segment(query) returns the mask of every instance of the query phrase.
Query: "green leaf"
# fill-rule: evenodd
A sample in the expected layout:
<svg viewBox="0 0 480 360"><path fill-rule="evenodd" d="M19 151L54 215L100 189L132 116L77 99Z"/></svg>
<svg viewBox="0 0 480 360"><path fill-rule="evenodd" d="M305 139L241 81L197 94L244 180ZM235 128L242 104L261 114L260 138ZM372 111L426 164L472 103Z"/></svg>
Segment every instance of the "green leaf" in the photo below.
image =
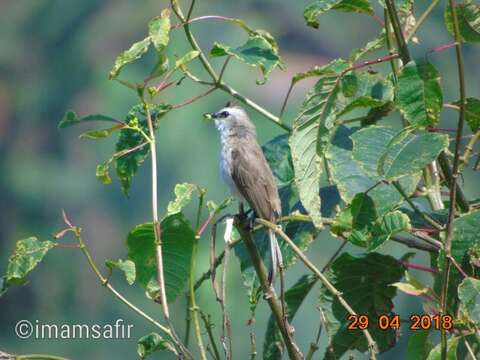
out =
<svg viewBox="0 0 480 360"><path fill-rule="evenodd" d="M466 0L464 3L456 5L456 10L461 39L465 42L480 42L480 7L469 0ZM445 11L445 21L447 29L453 36L454 33L454 26L451 8L448 4Z"/></svg>
<svg viewBox="0 0 480 360"><path fill-rule="evenodd" d="M348 63L343 59L336 59L325 65L321 66L315 66L308 70L304 72L296 73L292 78L292 83L295 84L300 81L312 77L319 77L327 75L338 74L338 75L343 71L348 68L349 63Z"/></svg>
<svg viewBox="0 0 480 360"><path fill-rule="evenodd" d="M349 62L353 63L356 62L366 55L372 52L377 51L385 47L386 44L385 33L383 30L375 39L367 43L363 48L353 49L350 54L349 57Z"/></svg>
<svg viewBox="0 0 480 360"><path fill-rule="evenodd" d="M72 111L67 111L62 120L58 123L58 128L64 128L81 123L85 122L98 121L102 121L120 123L121 125L121 122L117 120L107 116L99 114L90 115L85 117L79 118L76 113Z"/></svg>
<svg viewBox="0 0 480 360"><path fill-rule="evenodd" d="M303 275L292 287L285 292L286 313L290 322L292 321L300 306L315 284L317 279L314 275ZM280 332L273 316L271 314L267 327L263 349L264 359L272 360L281 359L284 352L284 346Z"/></svg>
<svg viewBox="0 0 480 360"><path fill-rule="evenodd" d="M339 117L349 112L358 108L366 108L370 107L374 108L386 105L388 103L392 102L394 97L394 92L392 83L378 74L362 73L355 72L345 75L341 80L341 84L342 92L345 97L345 104L343 108L336 116Z"/></svg>
<svg viewBox="0 0 480 360"><path fill-rule="evenodd" d="M184 207L190 203L192 196L193 192L199 188L196 185L188 183L183 183L181 184L176 184L174 191L176 197L175 200L169 202L167 209L167 215L172 215L181 212Z"/></svg>
<svg viewBox="0 0 480 360"><path fill-rule="evenodd" d="M187 53L180 58L176 60L175 65L175 69L177 69L184 66L184 65L188 63L199 56L200 52L195 50L192 50Z"/></svg>
<svg viewBox="0 0 480 360"><path fill-rule="evenodd" d="M82 138L98 139L105 138L109 136L114 132L117 130L121 129L124 125L123 124L119 124L114 126L110 128L105 129L88 131L81 134L80 135L79 137Z"/></svg>
<svg viewBox="0 0 480 360"><path fill-rule="evenodd" d="M178 295L184 288L189 276L193 246L195 239L195 234L190 225L182 213L179 213L165 217L161 222L161 235L164 266L164 272L167 300L169 303L173 302ZM155 282L157 277L156 257L155 236L153 227L151 223L146 223L137 226L129 233L127 242L128 248L128 258L135 263L138 282L146 288L150 281Z"/></svg>
<svg viewBox="0 0 480 360"><path fill-rule="evenodd" d="M378 317L383 314L391 314L393 307L393 299L396 294L396 289L389 285L400 280L403 275L404 269L393 257L376 253L371 253L365 256L355 257L347 253L342 253L333 264L327 275L334 286L342 293L345 300L357 314L367 315L369 319L369 330L376 342L381 353L394 345L396 341L395 331L391 329L385 331L378 328ZM363 352L367 351L368 346L362 331L358 330L348 330L348 314L336 298L322 285L320 292L320 305L326 316L326 329L330 337L330 346L333 352L325 352L325 359L339 359L346 351L355 349Z"/></svg>
<svg viewBox="0 0 480 360"><path fill-rule="evenodd" d="M134 62L139 59L148 51L151 41L151 37L149 36L144 39L133 44L129 49L125 51L116 58L114 65L110 73L109 77L111 80L116 78L120 73L123 67L128 64Z"/></svg>
<svg viewBox="0 0 480 360"><path fill-rule="evenodd" d="M375 203L377 214L381 216L390 211L403 202L403 198L393 186L385 183L379 183L382 179L377 175L363 170L366 169L372 169L378 162L382 154L374 151L376 144L372 149L370 156L362 159L363 163L361 168L358 162L352 158L352 141L350 136L354 137L359 128L348 128L342 125L337 130L328 147L325 155L331 166L331 172L332 178L338 189L341 197L345 203L349 204L357 193L365 192L370 189L368 193ZM409 196L415 191L420 175L416 174L411 176L406 176L400 179L400 183ZM383 132L384 136L388 136L387 132Z"/></svg>
<svg viewBox="0 0 480 360"><path fill-rule="evenodd" d="M156 65L155 65L150 74L151 79L153 79L161 76L167 72L169 68L169 62L168 58L165 54L161 53L158 53L158 57Z"/></svg>
<svg viewBox="0 0 480 360"><path fill-rule="evenodd" d="M391 127L381 126L369 126L360 129L351 135L351 139L353 143L352 156L356 162L368 176L377 177L378 171L378 165L380 158L379 154L384 154L390 142L399 131Z"/></svg>
<svg viewBox="0 0 480 360"><path fill-rule="evenodd" d="M264 36L256 35L250 35L249 38L245 44L239 47L235 48L215 42L210 54L211 57L233 56L242 62L251 66L258 67L261 69L264 79L256 83L261 84L265 83L271 71L278 66L282 66L282 61L278 54L278 52Z"/></svg>
<svg viewBox="0 0 480 360"><path fill-rule="evenodd" d="M432 349L433 345L429 338L429 332L425 330L420 330L412 333L409 338L407 352L407 358L410 360L425 360Z"/></svg>
<svg viewBox="0 0 480 360"><path fill-rule="evenodd" d="M448 147L448 135L436 133L420 132L414 135L408 132L402 131L390 141L386 150L378 164L378 173L386 178L391 180L400 178L400 177L417 173L437 158L440 152Z"/></svg>
<svg viewBox="0 0 480 360"><path fill-rule="evenodd" d="M460 337L451 337L447 342L447 355L446 359L449 360L457 360L457 358L456 353ZM441 360L441 344L439 344L433 348L430 352L427 358L427 360Z"/></svg>
<svg viewBox="0 0 480 360"><path fill-rule="evenodd" d="M407 271L405 273L405 282L397 282L390 285L395 287L401 291L409 295L416 296L424 295L425 294L434 295L433 290L426 286L421 283L415 278Z"/></svg>
<svg viewBox="0 0 480 360"><path fill-rule="evenodd" d="M155 352L167 349L171 346L168 341L162 338L159 334L155 333L151 333L144 336L139 339L137 345L137 354L143 359Z"/></svg>
<svg viewBox="0 0 480 360"><path fill-rule="evenodd" d="M49 250L55 247L55 243L51 241L40 241L35 237L31 237L17 241L14 253L9 257L6 275L4 278L5 285L17 284L20 285L26 283L27 279L26 278L29 273L40 263Z"/></svg>
<svg viewBox="0 0 480 360"><path fill-rule="evenodd" d="M143 104L139 104L132 107L127 115L126 122L128 126L133 128L125 128L121 130L116 145L116 153L122 156L114 156L117 175L121 184L122 191L127 195L134 176L138 169L148 156L151 148L147 145L141 147L134 151L128 151L147 141L139 130L141 130L145 133L149 132L146 116ZM166 114L172 107L166 104L161 104L153 106L150 110L152 121L155 129L160 118Z"/></svg>
<svg viewBox="0 0 480 360"><path fill-rule="evenodd" d="M111 184L112 180L109 174L110 166L113 160L113 158L112 158L101 164L98 164L96 168L96 178L104 184Z"/></svg>
<svg viewBox="0 0 480 360"><path fill-rule="evenodd" d="M464 279L458 288L458 297L461 303L461 309L476 326L480 326L480 280L473 278L469 277Z"/></svg>
<svg viewBox="0 0 480 360"><path fill-rule="evenodd" d="M411 125L418 127L433 126L438 123L439 115L443 105L443 97L440 82L440 75L433 65L427 62L420 62L410 61L403 69L398 78L397 91L397 98L398 108Z"/></svg>
<svg viewBox="0 0 480 360"><path fill-rule="evenodd" d="M164 9L159 17L156 17L151 20L148 25L150 38L157 51L161 51L167 46L169 41L170 21L170 9Z"/></svg>
<svg viewBox="0 0 480 360"><path fill-rule="evenodd" d="M480 129L480 99L471 97L467 98L466 97L465 114L465 118L473 133ZM453 103L455 105L460 106L460 100Z"/></svg>
<svg viewBox="0 0 480 360"><path fill-rule="evenodd" d="M328 141L334 126L334 115L337 110L336 97L339 93L337 79L340 74L336 73L347 68L347 64L335 62L324 67L324 71L329 74L322 77L308 94L293 125L293 130L289 140L295 174L295 183L299 193L300 200L315 224L318 228L322 227L320 210L321 203L319 194L323 155L322 151L324 146Z"/></svg>
<svg viewBox="0 0 480 360"><path fill-rule="evenodd" d="M288 139L288 134L284 134L276 137L261 147L264 153L267 161L276 179L277 185L279 188L290 184L294 181L294 173L292 159Z"/></svg>
<svg viewBox="0 0 480 360"><path fill-rule="evenodd" d="M373 15L374 13L373 9L370 4L368 0L317 0L304 9L304 17L306 22L308 26L315 28L319 27L318 17L322 14L330 10L336 10L346 12L352 12L363 13Z"/></svg>
<svg viewBox="0 0 480 360"><path fill-rule="evenodd" d="M105 263L106 266L111 269L117 268L123 272L127 281L129 285L131 285L135 282L136 274L135 263L130 260L123 260L119 259L118 261L107 260Z"/></svg>

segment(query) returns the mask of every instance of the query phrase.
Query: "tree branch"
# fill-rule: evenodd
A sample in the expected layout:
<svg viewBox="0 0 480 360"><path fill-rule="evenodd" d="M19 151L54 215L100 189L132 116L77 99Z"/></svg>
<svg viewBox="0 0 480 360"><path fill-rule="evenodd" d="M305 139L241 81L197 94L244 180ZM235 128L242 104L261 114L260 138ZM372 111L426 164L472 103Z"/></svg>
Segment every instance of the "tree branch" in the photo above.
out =
<svg viewBox="0 0 480 360"><path fill-rule="evenodd" d="M263 219L256 219L256 222L270 229L283 238L296 254L299 258L319 279L322 283L330 292L334 296L335 296L348 313L352 315L356 315L355 311L351 307L344 299L341 292L333 286L327 278L321 271L316 268L314 264L310 261L296 245L277 225ZM376 355L378 350L375 342L369 331L366 329L362 330L367 341L371 360L372 359L376 359Z"/></svg>

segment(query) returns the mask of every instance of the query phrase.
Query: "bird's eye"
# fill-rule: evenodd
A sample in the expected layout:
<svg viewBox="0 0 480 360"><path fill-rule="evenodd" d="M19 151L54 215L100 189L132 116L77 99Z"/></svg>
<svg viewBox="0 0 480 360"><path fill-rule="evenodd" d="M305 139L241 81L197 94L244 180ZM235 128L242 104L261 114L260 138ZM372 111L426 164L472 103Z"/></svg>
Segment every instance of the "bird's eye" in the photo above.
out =
<svg viewBox="0 0 480 360"><path fill-rule="evenodd" d="M228 111L224 111L220 113L220 117L222 118L226 118L230 115Z"/></svg>

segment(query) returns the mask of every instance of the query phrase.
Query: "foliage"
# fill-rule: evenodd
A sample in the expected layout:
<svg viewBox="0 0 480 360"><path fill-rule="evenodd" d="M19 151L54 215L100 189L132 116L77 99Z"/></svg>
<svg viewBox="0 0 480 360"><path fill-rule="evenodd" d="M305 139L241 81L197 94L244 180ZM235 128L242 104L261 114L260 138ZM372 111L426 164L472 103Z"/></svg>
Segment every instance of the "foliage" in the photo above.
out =
<svg viewBox="0 0 480 360"><path fill-rule="evenodd" d="M328 342L323 359L337 359L350 351L368 352L371 359L395 346L403 332L393 326L381 330L379 321L383 316L394 317L396 290L422 301L426 314L452 315L454 328L449 335L443 328L440 342L435 344L428 330L412 334L408 342L408 354L413 359L456 359L470 335L478 333L480 292L479 278L480 246L478 201L470 200L463 192L463 183L457 180L469 163L474 147L479 139L480 99L465 96L464 85L466 77L462 56L462 42L479 42L480 7L468 0L453 7L450 0L445 11L445 28L454 35L460 88L460 100L445 104L441 81L442 74L424 57L412 61L408 43L433 9L434 3L416 23L412 0L380 0L386 15L380 33L364 46L352 50L348 58L336 59L293 76L279 116L274 115L230 86L223 78L231 58L261 70L263 78L257 84L264 84L276 68L284 69L277 42L269 32L250 28L243 20L216 15L192 18L194 0L186 18L177 0L171 0L171 6L149 22L145 35L117 57L110 72L110 78L132 91L137 101L122 121L103 115L78 116L70 110L59 123L59 128L93 122L114 123L111 127L90 130L81 134L81 138L103 139L118 131L114 154L96 168L96 176L102 183L111 184L110 167L114 163L121 190L127 195L142 164L150 157L152 177L151 220L135 226L127 236L128 259L105 262L109 275L105 278L95 264L82 239L81 230L64 217L67 227L54 237L59 241L68 233L73 233L80 249L102 284L132 309L163 331L165 337L154 332L139 339L137 351L141 359L159 350L171 350L180 358L195 359L175 331L168 307L186 290L188 294L187 330L192 320L200 358L206 359L205 341L208 335L213 356L219 358L214 337L218 335L205 310L196 304L195 290L210 276L223 318L220 340L229 359L229 305L225 298L227 276L222 276L221 289L215 276L219 264L225 260L224 275L228 268L229 249L234 246L252 313L252 324L263 292L272 312L268 322L263 349L263 359L280 359L285 351L292 359L302 358L289 324L310 294L315 294ZM288 132L265 143L263 151L277 182L282 208L281 226L251 221L249 230L235 218L238 231L225 231L225 251L217 256L214 242L210 246L210 268L196 284L198 246L207 246L201 240L207 227L225 210L230 200L217 205L211 200L205 202L206 189L190 183L179 183L174 188L175 199L168 203L163 219L158 214L157 193L156 150L157 139L174 135L157 132L160 119L167 121L170 112L192 103L216 90L222 90ZM12 284L24 284L28 275L52 248L66 245L31 237L18 241L1 282L1 294ZM210 19L222 20L241 29L249 36L243 45L233 46L215 42L207 56L199 46L190 27L191 22ZM300 259L313 274L306 273L284 293L283 285L278 298L267 282L266 265L270 260L269 230L276 232L283 258L282 274L289 278L289 268ZM137 281L146 291L146 296L160 305L167 324L163 326L130 303L110 283L110 273L114 269L122 270L129 285ZM315 0L304 9L307 26L319 28L319 18L332 10L375 16L372 4L365 0ZM334 253L323 272L317 269L317 259L309 259L307 250L327 226L331 236L350 243L351 249ZM179 104L165 103L163 95L175 82L170 79L178 72L183 78L175 84L181 88L183 81L192 81L208 87L207 91ZM292 129L285 121L284 112L290 92L300 81L312 77L317 79L292 120ZM143 80L132 82L119 78L124 67L143 58L149 51L155 54L156 63ZM398 259L382 253L393 240L428 254L431 267L409 263L411 252ZM460 112L454 138L437 128L445 106ZM180 28L192 49L172 59L179 47L171 34ZM369 328L351 330L349 318L355 314L368 316ZM407 271L409 267L426 270L434 286L425 285ZM195 220L190 219L187 209L195 193L199 196ZM461 143L465 121L473 133L467 144ZM390 61L390 70L376 71L368 67ZM226 58L218 74L210 58ZM204 80L190 63L202 65L208 78ZM377 50L384 56L362 62L358 61ZM203 318L206 332L202 331L199 316ZM315 342L310 349L311 356L316 348ZM259 256L250 250L257 247Z"/></svg>

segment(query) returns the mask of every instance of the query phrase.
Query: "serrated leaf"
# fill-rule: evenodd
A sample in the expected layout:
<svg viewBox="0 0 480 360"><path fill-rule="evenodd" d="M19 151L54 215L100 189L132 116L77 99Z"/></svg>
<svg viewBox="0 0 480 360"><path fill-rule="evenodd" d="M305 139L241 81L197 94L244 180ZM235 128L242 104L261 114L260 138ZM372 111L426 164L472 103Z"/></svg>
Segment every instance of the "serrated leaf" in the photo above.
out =
<svg viewBox="0 0 480 360"><path fill-rule="evenodd" d="M181 293L188 279L191 263L191 259L193 251L193 244L195 240L195 234L190 225L181 212L164 218L161 222L161 235L164 266L164 272L167 300L170 304ZM157 276L155 236L153 227L151 223L147 223L136 226L129 234L127 242L128 248L128 258L135 263L137 278L138 281L145 289L150 281L156 282Z"/></svg>
<svg viewBox="0 0 480 360"><path fill-rule="evenodd" d="M352 12L363 13L373 15L374 13L373 9L370 4L368 0L317 0L304 9L304 17L306 22L308 26L315 28L319 27L318 17L322 14L330 10L336 10L346 12Z"/></svg>
<svg viewBox="0 0 480 360"><path fill-rule="evenodd" d="M291 322L300 306L315 284L317 279L314 275L303 275L292 287L285 292L286 315ZM284 346L281 334L275 321L273 315L271 315L267 327L263 349L263 353L264 359L272 360L281 359L284 352Z"/></svg>
<svg viewBox="0 0 480 360"><path fill-rule="evenodd" d="M137 345L137 353L142 360L155 352L167 349L169 348L169 342L161 337L158 333L151 333L144 336L139 339Z"/></svg>
<svg viewBox="0 0 480 360"><path fill-rule="evenodd" d="M294 179L293 165L288 140L288 134L284 134L276 137L261 147L264 153L267 161L276 179L277 186L280 187L288 185L292 183Z"/></svg>
<svg viewBox="0 0 480 360"><path fill-rule="evenodd" d="M472 132L477 132L480 128L480 99L471 97L466 98L465 110L465 118ZM455 105L460 106L460 101L452 103Z"/></svg>
<svg viewBox="0 0 480 360"><path fill-rule="evenodd" d="M197 190L197 186L193 184L187 183L183 183L181 184L176 184L174 191L175 195L175 200L169 202L167 209L167 215L172 215L181 212L182 210L191 200L193 192Z"/></svg>
<svg viewBox="0 0 480 360"><path fill-rule="evenodd" d="M352 157L352 149L353 145L350 137L357 132L360 128L350 128L343 125L339 126L328 147L325 155L331 166L331 172L332 178L338 189L342 200L349 204L357 193L361 193L371 189L368 193L375 203L377 213L380 216L392 210L398 205L402 203L404 199L393 186L385 183L378 183L382 179L377 175L365 172L363 168L370 169L377 163L382 154L378 153L376 158L372 151L372 156L362 159L366 163L361 167ZM415 191L420 175L415 173L415 175L404 177L399 181L409 196Z"/></svg>
<svg viewBox="0 0 480 360"><path fill-rule="evenodd" d="M282 65L282 61L278 54L278 52L267 39L263 36L257 34L253 35L250 35L246 43L241 46L236 48L228 46L215 42L213 47L210 52L210 57L220 57L230 55L250 66L258 67L261 69L263 76L263 80L256 83L261 84L265 83L271 71L276 67Z"/></svg>
<svg viewBox="0 0 480 360"><path fill-rule="evenodd" d="M419 330L412 333L409 338L407 352L407 358L410 360L425 360L432 349L433 345L429 338L429 331L425 330Z"/></svg>
<svg viewBox="0 0 480 360"><path fill-rule="evenodd" d="M354 161L371 177L377 177L378 173L378 163L380 159L379 154L384 154L387 149L389 143L399 131L391 127L381 126L369 126L360 129L351 135L350 137L353 143L352 156Z"/></svg>
<svg viewBox="0 0 480 360"><path fill-rule="evenodd" d="M378 74L362 73L355 72L343 76L341 82L342 92L345 98L345 105L341 111L335 116L339 117L349 112L358 108L374 108L386 105L388 103L392 102L394 97L394 91L392 83Z"/></svg>
<svg viewBox="0 0 480 360"><path fill-rule="evenodd" d="M35 237L30 237L28 238L17 241L14 253L9 257L6 274L4 278L4 286L15 284L21 285L27 282L26 276L40 263L49 250L55 247L55 243L51 241L40 241Z"/></svg>
<svg viewBox="0 0 480 360"><path fill-rule="evenodd" d="M391 180L401 178L402 176L416 174L437 158L441 151L448 147L448 135L436 133L420 132L414 135L408 132L400 132L399 135L394 137L389 143L385 152L378 163L378 171L379 175L383 176L387 179Z"/></svg>
<svg viewBox="0 0 480 360"><path fill-rule="evenodd" d="M411 125L417 127L434 126L439 122L439 115L443 105L443 97L440 82L440 75L433 65L427 62L419 62L411 61L405 65L399 77L396 89L397 93L397 100L398 108Z"/></svg>
<svg viewBox="0 0 480 360"><path fill-rule="evenodd" d="M469 0L467 0L461 4L456 4L456 10L461 39L465 42L480 42L480 6ZM445 11L445 23L448 31L453 35L454 33L454 27L452 13L450 5L447 5Z"/></svg>
<svg viewBox="0 0 480 360"><path fill-rule="evenodd" d="M458 288L458 297L461 303L461 309L476 326L480 326L480 280L473 278L469 277L464 279Z"/></svg>
<svg viewBox="0 0 480 360"><path fill-rule="evenodd" d="M323 155L322 151L333 131L335 118L333 115L337 109L336 94L340 94L337 79L340 74L328 70L329 74L322 77L308 94L293 125L293 130L289 140L295 175L295 183L299 193L300 200L317 227L322 228L321 215L321 203L319 194ZM343 63L338 66L335 65L334 70L347 69L347 63Z"/></svg>
<svg viewBox="0 0 480 360"><path fill-rule="evenodd" d="M91 115L79 118L76 113L72 111L67 111L62 120L58 123L58 128L64 128L81 123L85 122L98 121L102 121L120 123L119 121L113 118L104 115L98 114Z"/></svg>
<svg viewBox="0 0 480 360"><path fill-rule="evenodd" d="M129 260L124 260L120 259L116 261L108 260L105 263L106 266L111 269L117 268L123 272L124 274L128 284L131 285L135 282L136 274L135 264L133 261Z"/></svg>
<svg viewBox="0 0 480 360"><path fill-rule="evenodd" d="M369 316L369 331L376 342L381 353L394 345L396 341L396 335L394 329L382 330L378 328L378 317L383 314L390 314L393 308L393 299L396 294L396 289L388 285L398 281L402 278L404 269L393 257L376 253L371 253L365 256L355 257L347 253L343 253L334 262L327 275L334 286L342 293L345 300L357 314L363 314ZM362 331L358 330L348 330L348 314L336 298L322 285L320 292L320 306L323 310L327 320L325 325L330 337L330 346L334 353L326 350L325 359L339 359L346 351L355 349L363 352L367 351L368 346Z"/></svg>
<svg viewBox="0 0 480 360"><path fill-rule="evenodd" d="M132 63L139 59L148 51L151 42L151 38L150 36L146 38L133 44L129 49L125 51L116 58L114 65L110 73L109 78L112 80L116 78L120 73L123 67L128 64Z"/></svg>
<svg viewBox="0 0 480 360"><path fill-rule="evenodd" d="M149 34L151 41L157 50L157 51L161 51L167 46L169 41L170 21L170 9L164 9L159 17L156 17L151 20L148 25L149 30Z"/></svg>
<svg viewBox="0 0 480 360"><path fill-rule="evenodd" d="M343 59L336 59L325 65L321 66L315 66L308 70L304 72L296 73L292 78L292 83L294 84L298 82L307 78L314 77L322 77L320 76L339 74L343 71L348 68L349 63L348 63Z"/></svg>
<svg viewBox="0 0 480 360"><path fill-rule="evenodd" d="M139 104L132 107L127 115L126 122L131 128L127 128L121 129L116 145L116 153L124 154L121 156L116 156L115 159L116 172L121 184L122 191L127 195L134 176L138 169L148 156L150 152L150 146L143 146L133 151L128 151L147 141L143 135L136 128L140 129L145 133L149 132L147 121L143 104ZM152 107L150 110L152 121L155 129L158 120L170 110L172 106L165 104L160 104Z"/></svg>
<svg viewBox="0 0 480 360"><path fill-rule="evenodd" d="M460 337L451 337L447 342L447 352L446 359L449 360L457 360L457 358L456 354L459 341ZM427 358L427 360L441 360L441 344L439 344L433 348L430 352Z"/></svg>

